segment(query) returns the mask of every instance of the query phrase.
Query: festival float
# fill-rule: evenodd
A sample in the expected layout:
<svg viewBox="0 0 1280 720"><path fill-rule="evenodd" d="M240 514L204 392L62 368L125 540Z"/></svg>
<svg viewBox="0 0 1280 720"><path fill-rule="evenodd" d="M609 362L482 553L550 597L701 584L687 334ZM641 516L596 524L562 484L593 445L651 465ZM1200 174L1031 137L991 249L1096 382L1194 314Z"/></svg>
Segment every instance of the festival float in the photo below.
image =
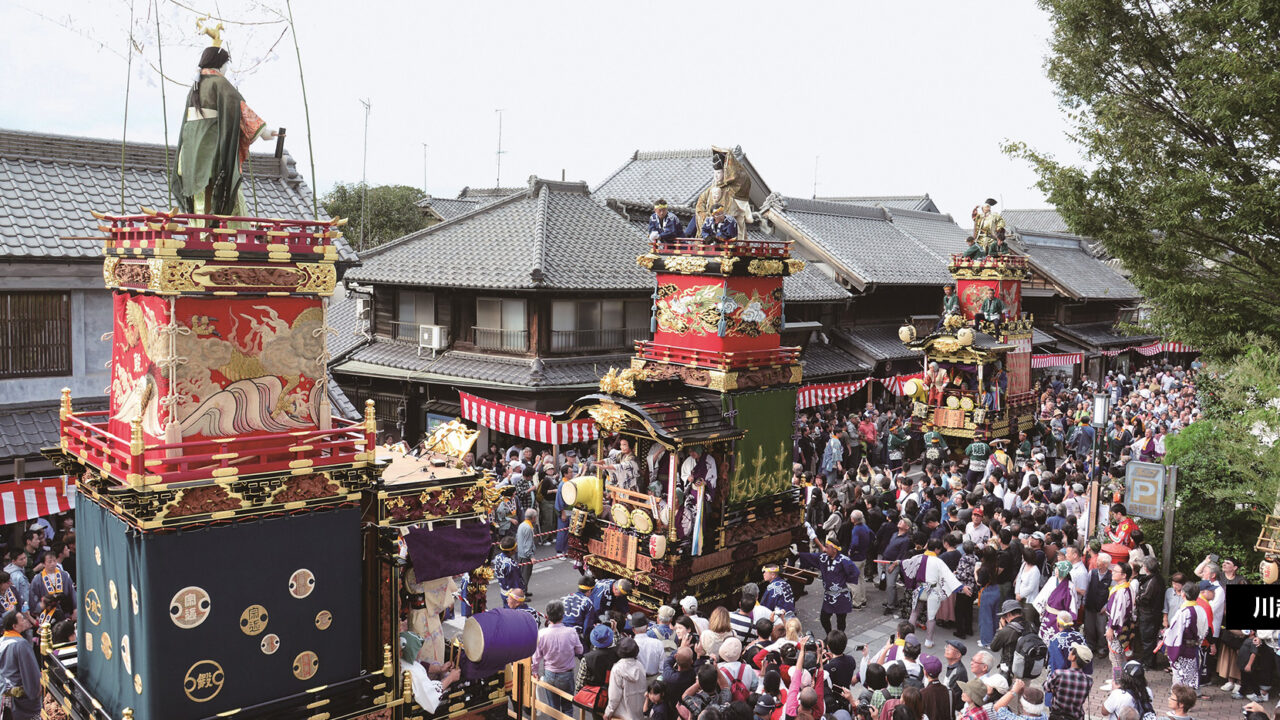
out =
<svg viewBox="0 0 1280 720"><path fill-rule="evenodd" d="M745 582L757 580L760 566L785 560L791 543L804 541L799 491L791 485L792 436L798 383L801 379L799 348L780 345L784 318L783 277L803 269L803 261L791 258L789 241L736 238L712 243L699 238L652 239L650 250L637 261L656 275L650 341L639 341L630 368L610 370L601 380L599 392L581 397L554 418L562 422L589 415L599 429L598 454L606 473L575 479L568 496L575 505L570 521L569 555L599 578L627 578L635 585L630 604L650 612L686 594L696 597L706 606L733 598ZM630 452L622 458L609 458L611 443L625 439Z"/></svg>
<svg viewBox="0 0 1280 720"><path fill-rule="evenodd" d="M917 427L926 426L946 438L949 446L962 448L972 440L1017 439L1018 432L1028 430L1035 424L1036 396L1031 384L1032 316L1021 310L1022 282L1031 276L1027 257L1006 252L987 255L955 254L950 259L949 270L955 281L955 311L945 314L938 326L922 336L918 327L909 323L899 329L900 341L923 354L924 377L907 382L903 392L912 402L911 423ZM975 231L981 247L993 249L1003 245L1003 227L1000 228L999 246L978 221L978 212L975 208Z"/></svg>
<svg viewBox="0 0 1280 720"><path fill-rule="evenodd" d="M44 696L66 716L80 720L179 720L191 718L449 718L505 704L509 661L532 654L532 641L499 643L486 636L500 610L483 612L489 544L488 515L497 498L489 479L462 462L477 434L454 422L439 428L416 458L379 451L372 400L358 422L335 417L329 407L326 340L328 300L335 288L342 219L294 220L245 216L238 175L250 140L273 137L216 69L228 61L215 27L183 124L174 188L181 210L95 215L103 237L105 285L113 292L112 377L107 411L76 411L66 389L60 407L60 445L45 451L77 485L79 620L76 641L55 647L47 624L39 630ZM460 667L460 676L444 689L430 713L414 697L423 658ZM454 577L464 572L470 631L446 640L438 615L454 602ZM409 629L426 639L418 656L402 659L400 618L407 616ZM466 552L439 552L455 542Z"/></svg>

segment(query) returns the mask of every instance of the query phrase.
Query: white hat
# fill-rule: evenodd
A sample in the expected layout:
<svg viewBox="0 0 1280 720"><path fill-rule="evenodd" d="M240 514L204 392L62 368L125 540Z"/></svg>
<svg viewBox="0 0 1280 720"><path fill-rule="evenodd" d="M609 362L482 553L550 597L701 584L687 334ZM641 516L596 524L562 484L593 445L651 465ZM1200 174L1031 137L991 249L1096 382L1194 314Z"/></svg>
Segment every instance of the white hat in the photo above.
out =
<svg viewBox="0 0 1280 720"><path fill-rule="evenodd" d="M998 693L1002 695L1008 692L1010 686L1008 680L1001 675L996 673L989 673L981 678L982 682L993 689Z"/></svg>
<svg viewBox="0 0 1280 720"><path fill-rule="evenodd" d="M680 605L686 614L692 614L696 612L698 608L698 602L696 598L692 596L687 596L680 600Z"/></svg>

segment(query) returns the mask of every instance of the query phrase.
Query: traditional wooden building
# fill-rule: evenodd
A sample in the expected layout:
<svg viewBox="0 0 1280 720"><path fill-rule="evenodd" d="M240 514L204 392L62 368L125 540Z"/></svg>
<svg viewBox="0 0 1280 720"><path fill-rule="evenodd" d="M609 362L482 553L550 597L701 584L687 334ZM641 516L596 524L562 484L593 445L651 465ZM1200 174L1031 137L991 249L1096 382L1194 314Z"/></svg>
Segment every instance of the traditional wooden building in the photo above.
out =
<svg viewBox="0 0 1280 720"><path fill-rule="evenodd" d="M86 208L121 208L121 142L117 139L100 139L6 130L0 132L0 480L40 478L60 474L39 450L58 444L58 397L62 387L70 388L77 408L103 409L110 378L111 345L100 335L111 323L111 296L102 283L101 236ZM250 156L252 184L245 191L251 205L256 197L259 215L279 217L311 217L311 194L287 152L282 159L256 153ZM142 206L168 208L166 146L131 142L123 146L126 163L123 204L131 212ZM347 416L356 413L334 384L332 404ZM357 260L343 240L339 242L343 267Z"/></svg>

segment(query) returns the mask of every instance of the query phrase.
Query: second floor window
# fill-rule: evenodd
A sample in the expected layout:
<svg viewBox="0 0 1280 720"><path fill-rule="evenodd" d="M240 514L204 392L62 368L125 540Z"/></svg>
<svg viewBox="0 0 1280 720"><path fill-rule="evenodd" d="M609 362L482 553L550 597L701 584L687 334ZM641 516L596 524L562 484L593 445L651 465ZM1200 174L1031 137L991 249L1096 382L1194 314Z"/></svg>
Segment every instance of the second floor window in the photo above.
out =
<svg viewBox="0 0 1280 720"><path fill-rule="evenodd" d="M0 293L0 378L65 376L71 374L71 344L70 297L68 293L45 292Z"/></svg>
<svg viewBox="0 0 1280 720"><path fill-rule="evenodd" d="M397 314L395 326L395 338L417 342L418 332L417 325L436 325L434 294L427 292L400 290L397 293Z"/></svg>
<svg viewBox="0 0 1280 720"><path fill-rule="evenodd" d="M551 331L551 351L581 351L630 347L636 340L648 337L650 322L650 302L645 300L566 300L552 302Z"/></svg>
<svg viewBox="0 0 1280 720"><path fill-rule="evenodd" d="M477 298L476 326L474 327L476 348L520 352L528 351L527 314L526 300L522 299L508 298L483 298Z"/></svg>

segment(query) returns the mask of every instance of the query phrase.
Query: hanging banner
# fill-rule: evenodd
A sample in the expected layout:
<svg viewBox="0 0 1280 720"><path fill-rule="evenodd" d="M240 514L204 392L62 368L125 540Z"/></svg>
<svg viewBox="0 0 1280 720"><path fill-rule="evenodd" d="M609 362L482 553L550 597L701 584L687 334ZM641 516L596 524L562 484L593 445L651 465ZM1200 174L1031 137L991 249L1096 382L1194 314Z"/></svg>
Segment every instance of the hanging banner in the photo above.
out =
<svg viewBox="0 0 1280 720"><path fill-rule="evenodd" d="M809 385L801 387L797 395L796 409L803 409L821 405L833 403L852 395L862 389L872 378L867 377L853 382L819 384Z"/></svg>
<svg viewBox="0 0 1280 720"><path fill-rule="evenodd" d="M0 484L0 523L9 524L21 522L34 518L66 512L75 508L75 491L74 484L60 477L39 479Z"/></svg>
<svg viewBox="0 0 1280 720"><path fill-rule="evenodd" d="M1034 369L1065 366L1071 366L1083 363L1083 353L1061 353L1059 354L1041 354L1033 355L1031 359L1031 367Z"/></svg>
<svg viewBox="0 0 1280 720"><path fill-rule="evenodd" d="M564 444L595 440L598 434L593 420L577 420L566 423L557 423L547 414L517 408L485 399L463 392L459 392L462 418L510 435L547 444Z"/></svg>
<svg viewBox="0 0 1280 720"><path fill-rule="evenodd" d="M923 378L923 372L906 375L900 375L889 378L880 378L879 380L889 392L899 396L903 395L903 385L908 381L913 379L918 380Z"/></svg>

